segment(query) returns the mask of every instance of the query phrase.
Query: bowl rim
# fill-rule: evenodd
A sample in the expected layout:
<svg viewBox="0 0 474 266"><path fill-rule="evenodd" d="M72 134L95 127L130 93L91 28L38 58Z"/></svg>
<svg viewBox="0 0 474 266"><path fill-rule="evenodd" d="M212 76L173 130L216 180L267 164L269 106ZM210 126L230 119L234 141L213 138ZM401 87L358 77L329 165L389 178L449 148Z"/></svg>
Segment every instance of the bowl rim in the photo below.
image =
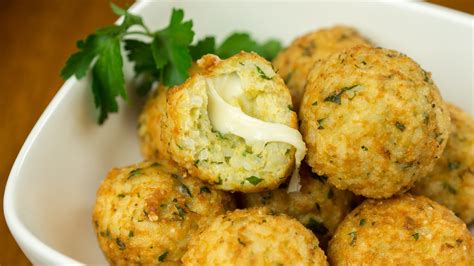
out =
<svg viewBox="0 0 474 266"><path fill-rule="evenodd" d="M60 103L69 93L74 85L79 81L74 77L70 77L61 87L46 108L32 129L21 148L14 162L6 183L4 195L4 214L7 225L15 240L28 258L33 261L32 255L36 256L39 255L54 264L66 265L86 265L63 254L46 244L34 235L25 225L18 216L16 209L15 198L15 192L17 189L18 179L26 157L35 141L45 125ZM409 10L422 10L425 14L444 18L452 21L456 23L463 24L469 27L474 28L472 21L472 16L466 13L429 3L424 2L402 1L381 1L380 4L388 4ZM129 10L133 13L139 13L148 5L147 1L141 1L139 0L132 5ZM177 5L182 1L177 1ZM118 18L117 22L121 21Z"/></svg>

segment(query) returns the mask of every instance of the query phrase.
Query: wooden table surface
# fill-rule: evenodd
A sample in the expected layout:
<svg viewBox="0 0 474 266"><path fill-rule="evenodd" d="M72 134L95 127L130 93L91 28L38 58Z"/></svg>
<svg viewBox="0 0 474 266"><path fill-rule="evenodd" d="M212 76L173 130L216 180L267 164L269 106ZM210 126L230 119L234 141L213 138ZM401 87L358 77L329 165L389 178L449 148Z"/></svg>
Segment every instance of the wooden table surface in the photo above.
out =
<svg viewBox="0 0 474 266"><path fill-rule="evenodd" d="M108 0L37 0L31 1L25 0L15 1L1 0L0 5L0 57L5 63L0 69L0 120L1 124L0 137L0 199L0 210L3 215L3 191L9 172L18 153L28 134L47 105L63 83L59 76L59 71L70 53L75 52L75 41L82 38L98 27L111 23L117 18L111 13ZM0 265L26 265L30 264L13 239L5 223L4 217L0 214ZM436 0L432 2L474 14L474 0ZM114 2L122 6L133 1L122 0Z"/></svg>

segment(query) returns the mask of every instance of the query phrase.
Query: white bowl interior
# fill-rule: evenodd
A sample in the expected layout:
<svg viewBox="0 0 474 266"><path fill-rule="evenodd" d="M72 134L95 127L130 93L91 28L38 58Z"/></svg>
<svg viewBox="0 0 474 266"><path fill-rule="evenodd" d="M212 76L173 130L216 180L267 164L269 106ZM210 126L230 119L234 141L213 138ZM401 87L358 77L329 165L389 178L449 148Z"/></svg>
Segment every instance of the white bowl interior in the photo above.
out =
<svg viewBox="0 0 474 266"><path fill-rule="evenodd" d="M91 93L87 88L89 79L78 81L71 79L63 87L45 112L27 140L12 170L5 193L5 212L8 224L14 236L32 262L43 264L60 264L78 262L90 264L105 263L94 234L91 218L96 189L110 167L127 165L141 160L136 133L137 118L142 100L132 96L129 104L122 104L119 114L111 116L104 126L96 126ZM298 3L248 2L169 2L145 1L135 5L131 10L144 16L146 23L155 28L166 26L172 6L185 8L186 18L192 18L198 38L207 35L215 35L222 38L234 30L248 31L262 40L271 37L277 37L287 43L300 34L313 29L341 23L354 26L362 33L381 46L398 50L412 57L425 69L431 72L445 99L454 103L473 114L473 34L472 17L427 4L411 3L379 3L305 2ZM127 73L130 78L130 65L126 65Z"/></svg>

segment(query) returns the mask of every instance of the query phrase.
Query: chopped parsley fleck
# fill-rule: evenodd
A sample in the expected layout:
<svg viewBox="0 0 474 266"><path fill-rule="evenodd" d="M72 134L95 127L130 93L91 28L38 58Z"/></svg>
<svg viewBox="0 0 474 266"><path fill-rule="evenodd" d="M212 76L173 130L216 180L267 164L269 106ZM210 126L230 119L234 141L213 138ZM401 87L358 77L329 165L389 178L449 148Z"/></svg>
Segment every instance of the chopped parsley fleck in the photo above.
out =
<svg viewBox="0 0 474 266"><path fill-rule="evenodd" d="M162 253L158 258L158 259L160 262L164 262L168 254L168 251L166 251Z"/></svg>
<svg viewBox="0 0 474 266"><path fill-rule="evenodd" d="M324 224L312 218L311 217L306 225L306 227L312 231L312 232L321 236L326 234L328 231L328 230L324 225Z"/></svg>
<svg viewBox="0 0 474 266"><path fill-rule="evenodd" d="M239 237L238 240L239 244L242 244L240 245L246 246L245 242L243 242Z"/></svg>
<svg viewBox="0 0 474 266"><path fill-rule="evenodd" d="M359 223L360 226L364 226L366 223L366 219L361 219Z"/></svg>
<svg viewBox="0 0 474 266"><path fill-rule="evenodd" d="M187 186L183 184L180 184L179 189L179 190L182 194L186 194L191 197L193 197L191 192Z"/></svg>
<svg viewBox="0 0 474 266"><path fill-rule="evenodd" d="M351 236L351 240L350 244L351 246L355 244L357 239L357 232L355 231L351 232L347 235Z"/></svg>
<svg viewBox="0 0 474 266"><path fill-rule="evenodd" d="M256 185L263 181L264 180L256 176L251 176L245 179L247 180L247 181L253 185Z"/></svg>
<svg viewBox="0 0 474 266"><path fill-rule="evenodd" d="M119 239L121 238L116 238L116 243L118 246L120 250L124 250L126 247L124 243Z"/></svg>
<svg viewBox="0 0 474 266"><path fill-rule="evenodd" d="M334 193L332 189L330 188L327 194L327 198L330 199L332 199L334 195Z"/></svg>
<svg viewBox="0 0 474 266"><path fill-rule="evenodd" d="M124 198L125 196L125 194L121 193L122 194L118 194L117 197L120 198Z"/></svg>
<svg viewBox="0 0 474 266"><path fill-rule="evenodd" d="M419 233L415 233L411 236L416 240L420 239L419 238Z"/></svg>
<svg viewBox="0 0 474 266"><path fill-rule="evenodd" d="M294 110L292 105L288 105L288 109L291 111L295 111Z"/></svg>
<svg viewBox="0 0 474 266"><path fill-rule="evenodd" d="M358 84L348 87L341 88L339 92L336 92L330 95L324 99L324 101L331 102L335 103L339 105L341 104L341 97L344 92L351 90L359 86L359 84Z"/></svg>
<svg viewBox="0 0 474 266"><path fill-rule="evenodd" d="M256 66L257 72L259 73L260 77L267 80L271 80L273 78L268 77L262 69L258 66Z"/></svg>
<svg viewBox="0 0 474 266"><path fill-rule="evenodd" d="M367 147L363 145L362 147L361 145L361 149L365 151L368 151L368 148Z"/></svg>
<svg viewBox="0 0 474 266"><path fill-rule="evenodd" d="M201 186L200 189L200 193L211 193L208 187L206 186Z"/></svg>
<svg viewBox="0 0 474 266"><path fill-rule="evenodd" d="M183 147L178 144L175 145L181 150L183 150Z"/></svg>
<svg viewBox="0 0 474 266"><path fill-rule="evenodd" d="M399 130L403 132L406 128L405 125L404 125L398 121L395 123L395 125Z"/></svg>
<svg viewBox="0 0 474 266"><path fill-rule="evenodd" d="M222 183L222 179L219 175L218 177L218 181L216 183L217 185L221 185Z"/></svg>
<svg viewBox="0 0 474 266"><path fill-rule="evenodd" d="M459 168L460 167L460 163L457 161L449 161L448 163L448 167L450 170L454 170Z"/></svg>
<svg viewBox="0 0 474 266"><path fill-rule="evenodd" d="M312 106L317 106L318 104L318 102L316 101L312 103Z"/></svg>
<svg viewBox="0 0 474 266"><path fill-rule="evenodd" d="M452 185L445 181L444 183L443 181L443 186L447 191L448 189L448 192L452 194L456 194L457 192L457 191Z"/></svg>
<svg viewBox="0 0 474 266"><path fill-rule="evenodd" d="M425 125L428 125L430 117L429 116L426 112L424 115L423 122Z"/></svg>
<svg viewBox="0 0 474 266"><path fill-rule="evenodd" d="M194 165L197 166L199 164L200 160L198 159L194 161Z"/></svg>
<svg viewBox="0 0 474 266"><path fill-rule="evenodd" d="M325 119L318 119L317 121L318 125L318 129L324 129L323 125L322 124Z"/></svg>
<svg viewBox="0 0 474 266"><path fill-rule="evenodd" d="M134 231L129 231L128 237L133 237L134 235Z"/></svg>
<svg viewBox="0 0 474 266"><path fill-rule="evenodd" d="M175 204L175 206L178 211L178 215L182 218L184 218L186 212L185 211L182 207L177 204Z"/></svg>
<svg viewBox="0 0 474 266"><path fill-rule="evenodd" d="M139 168L136 168L138 169L135 169L129 172L128 178L126 179L129 179L135 176L137 176L143 173L140 171L143 169Z"/></svg>

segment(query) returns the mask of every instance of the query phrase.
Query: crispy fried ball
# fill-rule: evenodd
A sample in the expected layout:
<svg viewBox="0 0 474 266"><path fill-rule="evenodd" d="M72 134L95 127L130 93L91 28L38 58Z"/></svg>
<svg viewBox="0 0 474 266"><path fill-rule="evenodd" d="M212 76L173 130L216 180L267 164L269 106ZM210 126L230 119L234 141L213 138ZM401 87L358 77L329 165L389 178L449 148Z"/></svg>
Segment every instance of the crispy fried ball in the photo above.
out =
<svg viewBox="0 0 474 266"><path fill-rule="evenodd" d="M237 77L244 93L234 99L234 105L239 105L243 112L250 116L267 122L283 124L293 128L297 128L296 113L291 110L291 98L288 90L282 79L274 72L270 63L256 54L242 52L225 60L221 60L213 55L207 55L197 61L202 73L194 75L183 84L172 89L168 93L166 114L167 119L162 124L162 137L169 142L168 149L173 160L186 169L194 176L214 185L219 189L232 191L253 192L275 188L286 179L293 169L294 165L295 149L290 144L279 142L269 142L264 145L250 145L241 137L231 134L224 134L213 129L208 112L207 80L225 80L230 76Z"/></svg>
<svg viewBox="0 0 474 266"><path fill-rule="evenodd" d="M171 265L178 265L180 260L186 249L189 238L202 226L207 225L209 220L233 208L234 204L231 196L221 191L214 190L197 179L189 177L182 171L170 164L145 162L126 167L112 169L101 185L97 193L97 198L93 214L93 219L100 246L109 263L116 265L131 265L136 264L147 265L165 262Z"/></svg>
<svg viewBox="0 0 474 266"><path fill-rule="evenodd" d="M315 62L320 59L323 59L334 53L354 46L361 45L371 46L371 43L363 36L358 33L355 28L344 26L335 26L333 27L320 29L303 35L297 38L284 50L274 59L273 63L278 72L284 79L290 91L295 109L298 110L300 105L301 99L303 97L304 89L309 71Z"/></svg>
<svg viewBox="0 0 474 266"><path fill-rule="evenodd" d="M469 114L454 105L448 104L448 108L451 116L451 126L450 135L445 150L441 157L437 162L432 172L425 178L416 183L412 191L416 194L424 195L442 204L450 209L465 222L469 223L474 221L474 118Z"/></svg>
<svg viewBox="0 0 474 266"><path fill-rule="evenodd" d="M242 194L240 198L244 207L258 207L263 206L267 207L274 213L283 213L297 219L317 236L323 248L326 247L330 237L334 234L338 225L350 211L354 196L351 192L338 190L328 183L325 176L320 176L313 174L308 166L303 164L300 170L301 182L302 189L298 192L288 193L285 187L270 191L256 193Z"/></svg>
<svg viewBox="0 0 474 266"><path fill-rule="evenodd" d="M162 137L162 127L166 118L166 105L168 88L163 86L159 86L148 99L139 118L138 132L140 143L141 153L146 160L165 160L170 161L171 157L168 151L168 143L170 142Z"/></svg>
<svg viewBox="0 0 474 266"><path fill-rule="evenodd" d="M308 77L308 82L300 111L302 121L301 126L304 139L308 147L307 162L317 174L327 176L330 183L341 189L348 189L357 194L372 198L384 198L407 191L416 180L428 174L432 169L436 160L440 157L447 142L449 131L449 112L429 74L407 56L392 50L359 46L345 50L324 60L317 62Z"/></svg>
<svg viewBox="0 0 474 266"><path fill-rule="evenodd" d="M318 246L318 239L299 222L284 215L271 215L267 208L254 208L253 209L237 210L220 216L213 221L211 225L190 241L189 247L182 260L184 265L288 265L327 265L327 261L323 251Z"/></svg>
<svg viewBox="0 0 474 266"><path fill-rule="evenodd" d="M448 209L429 199L422 196L414 196L407 194L384 200L367 200L354 210L343 220L329 244L328 257L331 265L470 265L474 265L474 239L467 229L465 224Z"/></svg>

